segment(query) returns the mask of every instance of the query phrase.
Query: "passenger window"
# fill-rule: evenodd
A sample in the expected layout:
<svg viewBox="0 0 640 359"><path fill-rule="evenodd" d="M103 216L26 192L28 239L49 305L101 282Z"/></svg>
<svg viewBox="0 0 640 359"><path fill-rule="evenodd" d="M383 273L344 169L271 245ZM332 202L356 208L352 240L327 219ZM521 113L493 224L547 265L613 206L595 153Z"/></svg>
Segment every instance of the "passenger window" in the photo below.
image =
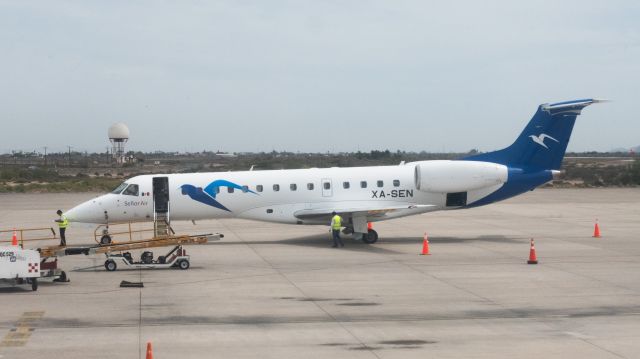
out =
<svg viewBox="0 0 640 359"><path fill-rule="evenodd" d="M139 192L139 188L137 184L130 184L122 193L123 195L138 196Z"/></svg>
<svg viewBox="0 0 640 359"><path fill-rule="evenodd" d="M277 191L276 192L280 190L280 188L279 184L274 184L273 187L273 191Z"/></svg>
<svg viewBox="0 0 640 359"><path fill-rule="evenodd" d="M263 185L257 185L256 187L256 191L259 192L263 192Z"/></svg>
<svg viewBox="0 0 640 359"><path fill-rule="evenodd" d="M331 183L329 182L324 182L323 186L325 190L327 190L331 189Z"/></svg>
<svg viewBox="0 0 640 359"><path fill-rule="evenodd" d="M377 183L377 187L383 187L383 185L384 185L382 180L378 180Z"/></svg>
<svg viewBox="0 0 640 359"><path fill-rule="evenodd" d="M360 184L361 188L367 188L367 181L361 181Z"/></svg>
<svg viewBox="0 0 640 359"><path fill-rule="evenodd" d="M292 191L296 191L297 189L297 185L295 184L290 184L290 190Z"/></svg>
<svg viewBox="0 0 640 359"><path fill-rule="evenodd" d="M307 189L310 190L314 190L314 184L312 183L308 183L307 185Z"/></svg>
<svg viewBox="0 0 640 359"><path fill-rule="evenodd" d="M248 186L247 185L243 185L242 187L242 191L243 193L247 193L249 190Z"/></svg>
<svg viewBox="0 0 640 359"><path fill-rule="evenodd" d="M227 187L228 193L234 193L234 188L232 187Z"/></svg>
<svg viewBox="0 0 640 359"><path fill-rule="evenodd" d="M349 189L350 187L350 183L348 182L343 182L343 188L345 189Z"/></svg>
<svg viewBox="0 0 640 359"><path fill-rule="evenodd" d="M395 187L399 187L400 185L400 181L396 179L397 180L393 180L393 186Z"/></svg>

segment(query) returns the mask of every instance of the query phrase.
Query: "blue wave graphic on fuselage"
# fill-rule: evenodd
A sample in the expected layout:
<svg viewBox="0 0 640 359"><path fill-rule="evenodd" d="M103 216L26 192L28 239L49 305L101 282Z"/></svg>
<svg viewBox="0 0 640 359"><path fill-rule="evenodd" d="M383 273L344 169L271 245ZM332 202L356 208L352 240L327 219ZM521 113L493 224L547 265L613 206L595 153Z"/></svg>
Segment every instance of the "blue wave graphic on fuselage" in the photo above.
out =
<svg viewBox="0 0 640 359"><path fill-rule="evenodd" d="M219 209L231 212L230 210L216 200L216 196L220 187L225 187L237 189L245 192L249 192L257 195L258 194L244 187L229 181L223 180L215 180L205 187L204 189L190 184L185 184L180 187L183 195L187 195L194 200Z"/></svg>
<svg viewBox="0 0 640 359"><path fill-rule="evenodd" d="M201 187L196 187L189 184L185 184L180 187L183 195L188 195L192 199L201 203L230 212L230 210L221 204L209 195L210 194L205 193Z"/></svg>
<svg viewBox="0 0 640 359"><path fill-rule="evenodd" d="M218 188L223 187L227 187L236 189L256 194L256 193L250 190L246 189L239 185L229 181L223 180L215 180L205 187L204 191L212 197L215 198L218 191Z"/></svg>

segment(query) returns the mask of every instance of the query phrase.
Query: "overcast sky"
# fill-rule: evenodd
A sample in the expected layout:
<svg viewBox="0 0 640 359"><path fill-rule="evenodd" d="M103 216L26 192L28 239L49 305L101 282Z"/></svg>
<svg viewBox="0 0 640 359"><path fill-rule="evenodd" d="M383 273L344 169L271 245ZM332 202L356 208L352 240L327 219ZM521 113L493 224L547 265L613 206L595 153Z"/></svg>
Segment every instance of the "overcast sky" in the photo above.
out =
<svg viewBox="0 0 640 359"><path fill-rule="evenodd" d="M380 149L419 151L464 151L475 148L485 151L510 145L541 103L592 97L608 98L614 101L585 108L576 125L568 150L603 150L640 145L640 2L634 1L336 1L0 1L0 153L13 150L62 151L70 144L75 150L104 151L108 145L107 128L115 122L125 122L131 130L129 150L226 151L348 151Z"/></svg>

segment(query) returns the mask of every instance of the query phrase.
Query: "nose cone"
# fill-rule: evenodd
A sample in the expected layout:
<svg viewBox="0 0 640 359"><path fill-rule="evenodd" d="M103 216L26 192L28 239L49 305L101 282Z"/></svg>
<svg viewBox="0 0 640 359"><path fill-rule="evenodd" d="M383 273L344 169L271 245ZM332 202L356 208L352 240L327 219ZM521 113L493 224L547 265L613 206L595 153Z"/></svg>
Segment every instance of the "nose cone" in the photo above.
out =
<svg viewBox="0 0 640 359"><path fill-rule="evenodd" d="M106 221L103 209L101 203L101 197L91 200L85 202L73 208L65 213L66 218L71 222L94 223L103 223Z"/></svg>

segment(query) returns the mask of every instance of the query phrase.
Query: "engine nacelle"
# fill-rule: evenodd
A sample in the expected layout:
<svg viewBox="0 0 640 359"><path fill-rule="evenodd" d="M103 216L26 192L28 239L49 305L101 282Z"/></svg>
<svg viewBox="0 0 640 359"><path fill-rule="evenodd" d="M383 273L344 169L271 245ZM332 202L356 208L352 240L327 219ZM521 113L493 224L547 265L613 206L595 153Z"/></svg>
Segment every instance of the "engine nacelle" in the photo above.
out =
<svg viewBox="0 0 640 359"><path fill-rule="evenodd" d="M441 193L462 192L483 188L505 183L508 178L508 170L506 166L494 163L475 161L462 161L436 160L430 161L418 162L415 167L415 184L417 189L426 192L437 192Z"/></svg>

